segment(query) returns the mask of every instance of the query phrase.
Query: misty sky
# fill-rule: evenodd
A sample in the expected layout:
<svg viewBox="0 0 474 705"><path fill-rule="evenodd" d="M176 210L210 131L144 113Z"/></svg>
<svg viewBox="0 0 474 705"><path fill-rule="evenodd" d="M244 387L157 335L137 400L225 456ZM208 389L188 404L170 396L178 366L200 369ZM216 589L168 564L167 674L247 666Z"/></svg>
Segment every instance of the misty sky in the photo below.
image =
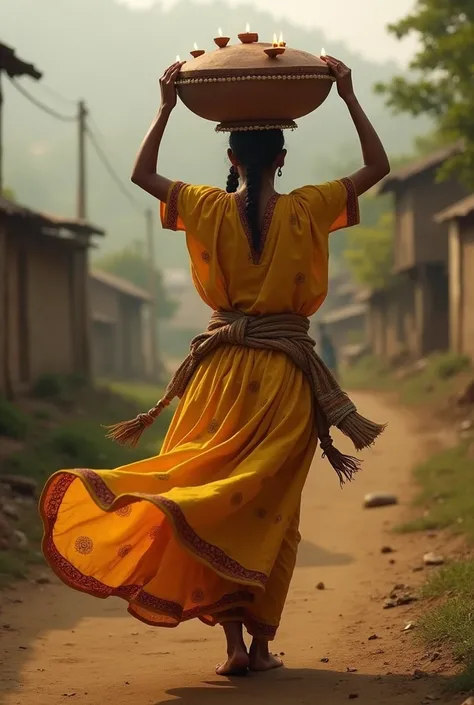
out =
<svg viewBox="0 0 474 705"><path fill-rule="evenodd" d="M392 58L396 59L405 64L413 54L415 46L414 40L410 39L403 42L399 42L386 33L386 25L406 15L416 4L416 0L399 0L395 3L387 0L256 0L254 3L258 9L270 12L278 18L283 16L298 24L318 27L326 33L329 38L344 40L353 49L373 59L382 60ZM137 8L153 5L156 0L119 0L124 3ZM166 8L178 0L161 0ZM229 0L233 5L244 4L236 0ZM245 22L245 8L243 8L243 22ZM325 49L330 53L330 45ZM207 0L197 0L203 2Z"/></svg>

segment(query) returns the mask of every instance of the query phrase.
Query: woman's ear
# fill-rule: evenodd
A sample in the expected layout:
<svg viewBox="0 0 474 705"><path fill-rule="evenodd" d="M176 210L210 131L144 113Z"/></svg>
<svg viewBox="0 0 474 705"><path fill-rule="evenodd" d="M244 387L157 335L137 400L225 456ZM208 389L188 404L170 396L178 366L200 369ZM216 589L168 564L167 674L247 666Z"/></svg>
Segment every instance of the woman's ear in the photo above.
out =
<svg viewBox="0 0 474 705"><path fill-rule="evenodd" d="M283 168L285 163L285 159L287 154L287 150L285 149L281 151L281 152L278 156L275 162L276 169L277 168Z"/></svg>
<svg viewBox="0 0 474 705"><path fill-rule="evenodd" d="M228 147L227 153L229 160L233 166L237 168L239 165L237 160L234 155L233 151L229 148Z"/></svg>

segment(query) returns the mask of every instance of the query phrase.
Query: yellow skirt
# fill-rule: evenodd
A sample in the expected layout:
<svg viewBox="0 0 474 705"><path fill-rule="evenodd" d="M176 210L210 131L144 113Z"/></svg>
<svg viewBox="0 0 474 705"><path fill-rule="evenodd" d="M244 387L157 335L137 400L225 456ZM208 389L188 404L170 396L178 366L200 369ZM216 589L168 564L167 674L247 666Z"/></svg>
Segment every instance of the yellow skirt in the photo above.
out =
<svg viewBox="0 0 474 705"><path fill-rule="evenodd" d="M45 557L56 574L69 586L99 597L120 596L129 602L129 613L148 624L172 627L195 616L210 625L238 617L253 635L275 636L296 559L300 497L317 443L310 388L305 377L284 354L225 346L203 362L194 377L173 418L160 455L113 470L76 469L58 472L49 479L39 503L45 530L43 545Z"/></svg>

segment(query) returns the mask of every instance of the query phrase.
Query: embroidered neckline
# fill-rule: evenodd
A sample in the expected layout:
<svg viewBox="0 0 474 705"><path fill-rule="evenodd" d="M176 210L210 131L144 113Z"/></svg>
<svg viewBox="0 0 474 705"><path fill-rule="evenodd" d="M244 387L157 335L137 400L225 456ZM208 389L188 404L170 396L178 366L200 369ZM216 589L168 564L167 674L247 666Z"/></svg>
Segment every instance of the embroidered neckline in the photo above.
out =
<svg viewBox="0 0 474 705"><path fill-rule="evenodd" d="M260 252L257 252L253 245L252 236L246 213L245 201L237 191L234 195L242 225L249 244L251 260L255 265L260 264L267 238L268 233L271 225L276 205L281 195L276 193L268 200L265 210L261 235L262 239Z"/></svg>

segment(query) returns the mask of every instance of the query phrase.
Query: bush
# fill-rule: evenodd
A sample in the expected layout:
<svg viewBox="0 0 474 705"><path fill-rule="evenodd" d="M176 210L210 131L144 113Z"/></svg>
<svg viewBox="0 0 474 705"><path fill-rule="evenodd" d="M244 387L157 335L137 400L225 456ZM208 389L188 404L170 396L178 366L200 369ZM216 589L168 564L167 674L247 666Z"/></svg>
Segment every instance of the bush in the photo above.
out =
<svg viewBox="0 0 474 705"><path fill-rule="evenodd" d="M29 419L20 409L13 404L3 399L0 399L0 435L6 436L11 438L20 440L25 438L27 434L29 426Z"/></svg>
<svg viewBox="0 0 474 705"><path fill-rule="evenodd" d="M57 402L64 407L71 407L76 400L78 395L88 384L87 379L81 375L75 374L64 375L52 374L44 374L37 379L32 390L32 394L35 398Z"/></svg>
<svg viewBox="0 0 474 705"><path fill-rule="evenodd" d="M97 444L91 439L84 436L80 431L72 428L68 429L61 429L56 432L53 437L52 442L55 451L68 457L71 461L80 463L86 466L94 463L98 455Z"/></svg>
<svg viewBox="0 0 474 705"><path fill-rule="evenodd" d="M50 454L61 467L82 467L99 468L116 467L145 458L150 455L151 448L144 445L136 449L124 448L105 437L105 430L95 422L86 422L80 423L76 422L67 427L57 430L53 433L49 443L51 450ZM55 466L51 471L59 469Z"/></svg>
<svg viewBox="0 0 474 705"><path fill-rule="evenodd" d="M43 399L52 399L61 397L65 389L65 385L64 378L59 375L53 374L44 374L37 379L33 387L32 392L33 396Z"/></svg>
<svg viewBox="0 0 474 705"><path fill-rule="evenodd" d="M33 412L33 416L35 420L42 421L49 421L52 417L52 415L49 409L43 408L45 409L37 409Z"/></svg>
<svg viewBox="0 0 474 705"><path fill-rule="evenodd" d="M455 354L450 352L440 355L433 359L433 370L435 375L440 379L449 379L461 373L470 367L470 360L468 356Z"/></svg>
<svg viewBox="0 0 474 705"><path fill-rule="evenodd" d="M82 375L75 373L68 375L64 378L65 387L71 391L80 391L88 386L88 380Z"/></svg>

